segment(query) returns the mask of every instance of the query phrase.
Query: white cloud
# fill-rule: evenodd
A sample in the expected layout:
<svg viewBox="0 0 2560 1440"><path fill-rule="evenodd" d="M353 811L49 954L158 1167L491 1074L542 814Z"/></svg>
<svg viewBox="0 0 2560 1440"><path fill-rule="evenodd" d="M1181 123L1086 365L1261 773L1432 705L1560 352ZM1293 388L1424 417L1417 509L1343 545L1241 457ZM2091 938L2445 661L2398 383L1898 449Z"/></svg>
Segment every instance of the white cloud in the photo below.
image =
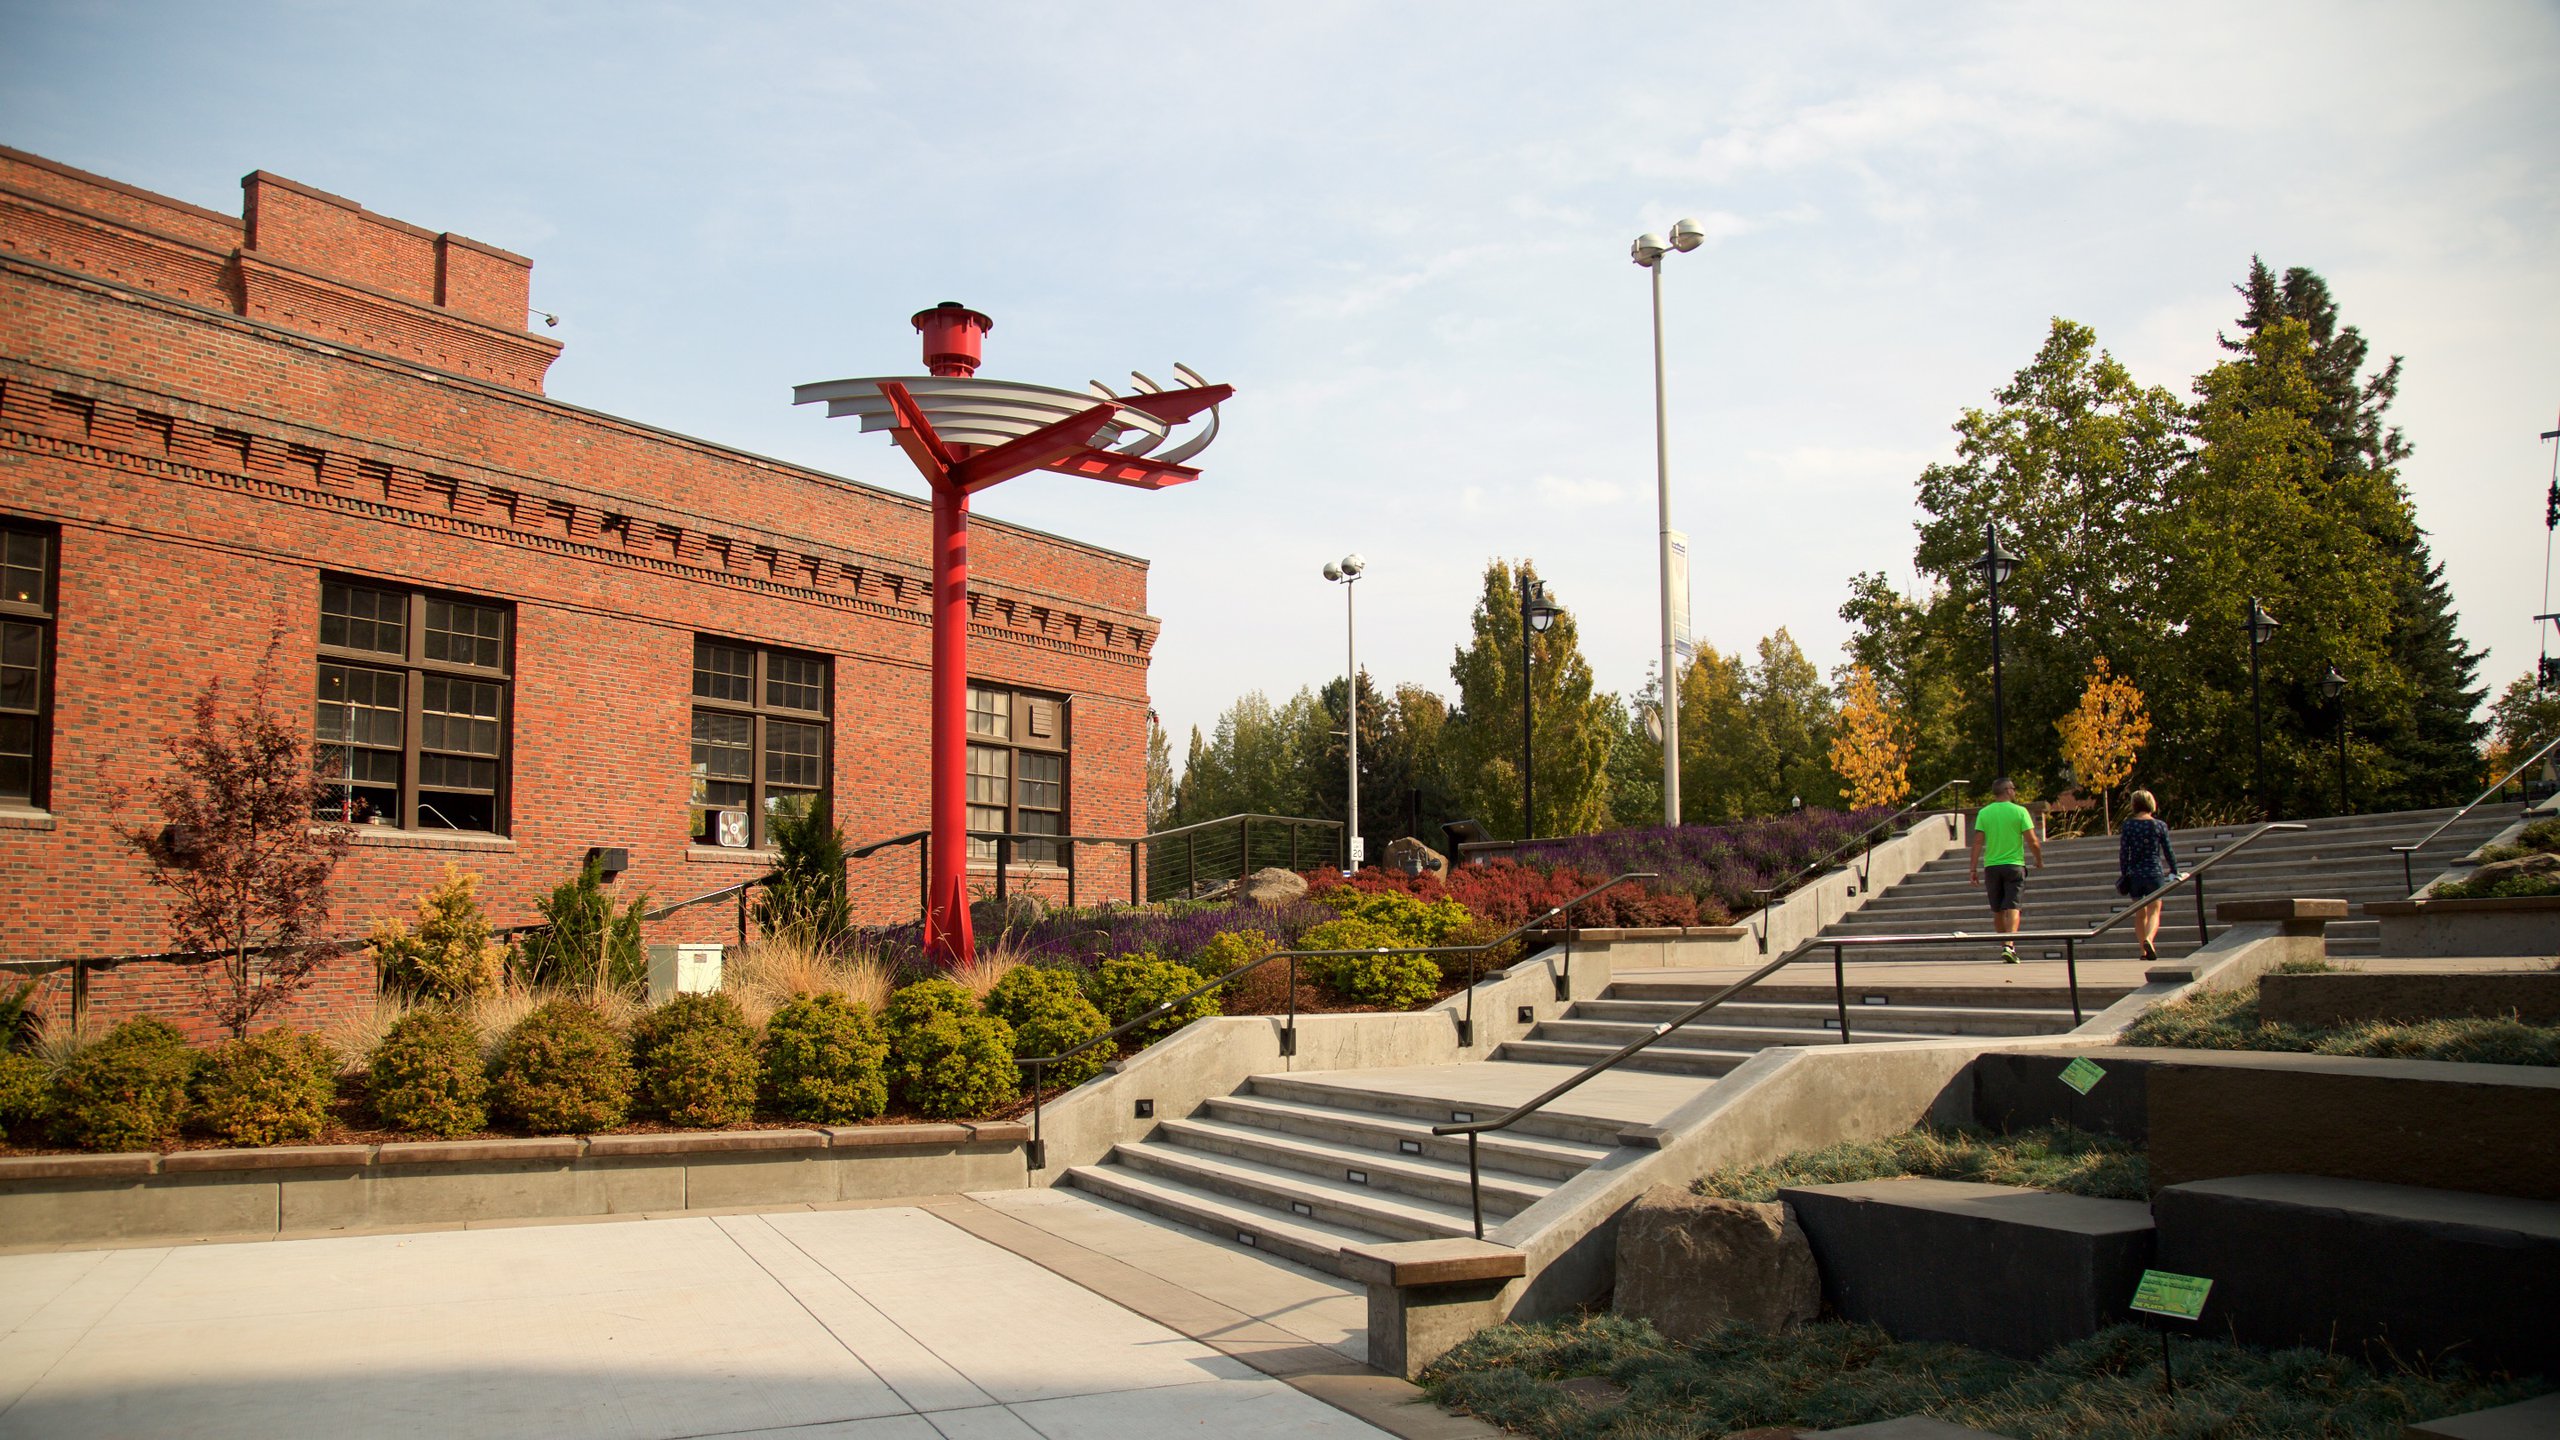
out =
<svg viewBox="0 0 2560 1440"><path fill-rule="evenodd" d="M1560 509L1583 509L1611 505L1626 497L1626 488L1614 482L1588 477L1567 477L1543 473L1533 480L1533 488L1540 501L1550 507Z"/></svg>

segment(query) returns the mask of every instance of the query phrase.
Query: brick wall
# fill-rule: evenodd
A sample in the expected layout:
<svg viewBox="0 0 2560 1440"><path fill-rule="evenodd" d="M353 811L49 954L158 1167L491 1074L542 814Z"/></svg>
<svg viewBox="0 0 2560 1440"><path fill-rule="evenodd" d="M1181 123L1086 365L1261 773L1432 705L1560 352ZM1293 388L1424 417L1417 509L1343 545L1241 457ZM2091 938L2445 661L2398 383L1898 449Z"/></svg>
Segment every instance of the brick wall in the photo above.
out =
<svg viewBox="0 0 2560 1440"><path fill-rule="evenodd" d="M407 905L452 862L481 873L492 919L515 924L595 844L627 847L633 864L619 888L663 904L746 879L763 861L686 843L692 642L701 633L833 656L831 772L839 821L856 844L924 825L929 510L921 501L543 399L529 387L388 344L348 348L345 328L451 305L442 334L479 336L522 299L520 257L377 218L338 198L256 174L246 247L221 257L203 212L0 151L0 514L61 527L51 813L0 819L0 955L25 958L128 954L166 945L158 898L116 831L115 793L152 773L198 685L250 683L273 634L281 703L308 715L323 571L498 600L514 609L510 834L498 840L359 828L359 845L338 874L334 929L350 936ZM1071 696L1070 826L1083 834L1141 831L1147 664L1157 625L1146 613L1143 561L982 519L973 525L972 670L976 679ZM96 973L89 994L101 1013L193 1014L194 980L166 964ZM866 919L904 920L916 906L916 851L905 847L855 865L852 878ZM652 927L652 941L735 938L735 908L715 903ZM1129 893L1125 856L1092 846L1078 884L1096 897ZM314 1015L364 1002L359 964L338 966L302 1010ZM310 314L289 306L263 265L308 291ZM248 304L207 304L207 283L246 285ZM884 443L875 464L904 465Z"/></svg>

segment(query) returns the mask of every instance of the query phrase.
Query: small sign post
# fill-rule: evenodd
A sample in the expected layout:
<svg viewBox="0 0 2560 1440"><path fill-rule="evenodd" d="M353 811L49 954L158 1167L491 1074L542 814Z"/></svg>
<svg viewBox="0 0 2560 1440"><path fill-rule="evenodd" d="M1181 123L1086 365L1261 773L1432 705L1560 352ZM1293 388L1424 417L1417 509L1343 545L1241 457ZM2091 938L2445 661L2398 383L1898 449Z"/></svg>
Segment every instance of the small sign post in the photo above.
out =
<svg viewBox="0 0 2560 1440"><path fill-rule="evenodd" d="M2060 1073L2061 1082L2083 1096L2087 1095L2103 1076L2105 1072L2103 1068L2085 1057L2076 1057Z"/></svg>
<svg viewBox="0 0 2560 1440"><path fill-rule="evenodd" d="M2211 1279L2145 1269L2129 1308L2138 1311L2173 1319L2193 1322L2199 1319L2213 1283ZM2174 1373L2171 1364L2170 1331L2160 1327L2165 1387L2171 1394L2175 1393Z"/></svg>

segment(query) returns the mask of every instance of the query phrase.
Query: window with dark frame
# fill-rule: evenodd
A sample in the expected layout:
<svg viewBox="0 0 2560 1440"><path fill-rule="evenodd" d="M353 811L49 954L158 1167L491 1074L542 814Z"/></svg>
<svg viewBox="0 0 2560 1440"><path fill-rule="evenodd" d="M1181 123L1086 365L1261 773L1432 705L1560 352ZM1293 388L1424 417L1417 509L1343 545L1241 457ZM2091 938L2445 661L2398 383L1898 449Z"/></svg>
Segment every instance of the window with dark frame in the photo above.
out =
<svg viewBox="0 0 2560 1440"><path fill-rule="evenodd" d="M0 522L0 803L42 809L49 803L51 721L58 536L53 529L14 522Z"/></svg>
<svg viewBox="0 0 2560 1440"><path fill-rule="evenodd" d="M974 684L968 688L967 826L970 831L999 831L1025 836L1066 835L1068 808L1067 760L1070 743L1065 698ZM1064 862L1063 848L1054 841L1022 839L1013 843L1010 859L1013 863L1057 865ZM992 863L997 857L997 842L991 838L971 838L968 851L973 861Z"/></svg>
<svg viewBox="0 0 2560 1440"><path fill-rule="evenodd" d="M506 834L512 610L504 605L441 593L324 577L319 631L314 762L325 791L319 818L416 830Z"/></svg>
<svg viewBox="0 0 2560 1440"><path fill-rule="evenodd" d="M695 844L722 845L721 814L735 814L730 835L754 849L770 848L770 818L784 805L819 802L828 792L832 663L826 656L698 636L695 643L690 771L690 834Z"/></svg>

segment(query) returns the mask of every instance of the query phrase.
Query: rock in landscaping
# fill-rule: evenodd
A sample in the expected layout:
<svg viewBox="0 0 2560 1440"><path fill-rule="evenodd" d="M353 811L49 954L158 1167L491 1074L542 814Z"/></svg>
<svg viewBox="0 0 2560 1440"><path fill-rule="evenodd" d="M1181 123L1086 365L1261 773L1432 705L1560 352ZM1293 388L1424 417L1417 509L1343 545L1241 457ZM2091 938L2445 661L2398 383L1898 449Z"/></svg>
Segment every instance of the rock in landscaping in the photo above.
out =
<svg viewBox="0 0 2560 1440"><path fill-rule="evenodd" d="M2485 889L2507 879L2523 876L2560 875L2560 854L2546 852L2525 855L2481 865L2460 879L2465 887L2478 886Z"/></svg>
<svg viewBox="0 0 2560 1440"><path fill-rule="evenodd" d="M1245 902L1266 906L1282 905L1303 899L1309 890L1307 882L1297 874L1277 867L1258 870L1240 882L1235 898Z"/></svg>
<svg viewBox="0 0 2560 1440"><path fill-rule="evenodd" d="M1382 860L1385 867L1411 874L1427 874L1445 881L1449 864L1444 856L1414 837L1406 836L1392 841L1383 850Z"/></svg>
<svg viewBox="0 0 2560 1440"><path fill-rule="evenodd" d="M1616 1267L1615 1309L1621 1314L1650 1321L1666 1338L1684 1343L1720 1325L1741 1320L1775 1330L1816 1319L1821 1303L1820 1279L1810 1244L1791 1209L1780 1203L1754 1203L1698 1196L1665 1185L1648 1191L1620 1217Z"/></svg>

